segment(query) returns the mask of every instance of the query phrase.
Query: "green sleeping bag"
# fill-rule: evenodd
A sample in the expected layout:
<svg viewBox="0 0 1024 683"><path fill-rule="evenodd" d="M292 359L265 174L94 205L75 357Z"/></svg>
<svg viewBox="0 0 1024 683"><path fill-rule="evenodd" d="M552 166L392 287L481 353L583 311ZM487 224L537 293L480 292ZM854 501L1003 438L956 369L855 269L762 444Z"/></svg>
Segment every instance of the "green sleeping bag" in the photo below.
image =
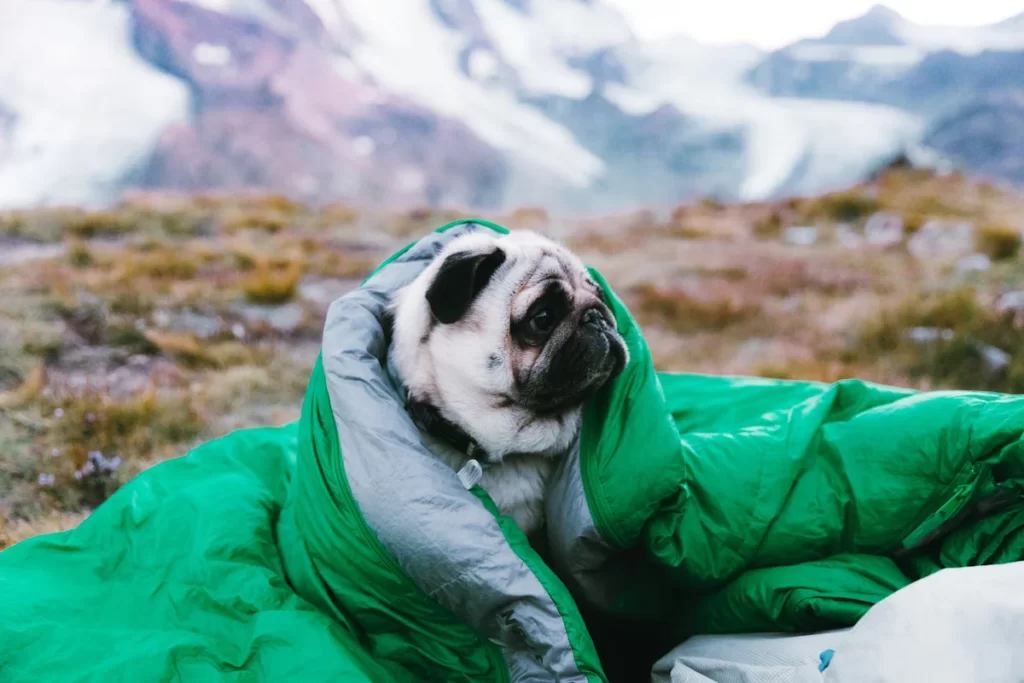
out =
<svg viewBox="0 0 1024 683"><path fill-rule="evenodd" d="M501 518L483 489L464 490L456 475L428 454L388 372L384 309L390 293L415 278L445 242L466 231L503 229L483 221L459 221L440 229L391 257L360 287L332 304L298 424L238 431L146 471L118 491L75 530L34 538L0 552L0 682L144 681L560 681L590 683L608 680L582 612L663 625L678 640L695 633L818 630L853 624L872 605L910 582L943 568L1024 560L1024 397L971 392L921 393L850 380L834 384L657 373L638 327L618 299L608 294L632 357L625 371L586 407L582 437L562 463L547 495L547 547L543 561L511 519Z"/></svg>

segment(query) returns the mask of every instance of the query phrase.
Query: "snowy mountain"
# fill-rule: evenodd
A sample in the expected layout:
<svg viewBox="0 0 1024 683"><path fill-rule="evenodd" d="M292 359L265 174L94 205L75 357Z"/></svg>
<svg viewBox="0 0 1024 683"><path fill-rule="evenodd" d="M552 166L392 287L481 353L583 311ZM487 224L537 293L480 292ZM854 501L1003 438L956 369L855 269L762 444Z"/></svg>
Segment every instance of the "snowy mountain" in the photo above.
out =
<svg viewBox="0 0 1024 683"><path fill-rule="evenodd" d="M744 75L763 55L746 46L708 48L683 38L652 46L640 46L628 60L631 88L612 91L618 101L646 100L648 107L664 103L703 123L707 135L720 135L725 131L735 131L743 158L741 171L728 196L751 200L787 193L810 193L835 188L862 178L896 150L911 144L921 134L918 118L888 107L861 103L826 102L803 99L767 97L744 81Z"/></svg>
<svg viewBox="0 0 1024 683"><path fill-rule="evenodd" d="M954 45L979 59L988 54L966 51L970 46L1015 45L1024 21L1005 23L970 34L926 31L879 9L862 20L838 25L829 35L768 56L748 46L710 47L682 38L650 44L639 41L616 10L600 0L6 0L0 3L0 207L53 203L103 204L127 188L194 190L264 188L314 201L343 200L405 206L428 204L486 208L539 203L557 211L606 211L653 204L673 204L696 195L749 199L827 190L857 181L888 157L922 137L927 116L884 94L886 85L928 63L933 45ZM836 97L790 72L821 67L846 70ZM860 86L846 83L852 63L865 64ZM823 50L839 50L843 58L822 58Z"/></svg>
<svg viewBox="0 0 1024 683"><path fill-rule="evenodd" d="M803 40L770 54L748 74L747 80L761 91L774 96L779 96L885 102L902 106L920 94L916 93L903 98L902 81L942 77L938 74L947 63L970 63L977 60L1024 51L1024 14L989 26L965 27L930 26L917 24L882 6L876 6L863 16L839 23L823 37ZM986 75L999 75L995 64L981 66ZM1021 74L1010 72L1001 76L1021 82ZM936 86L949 85L935 81Z"/></svg>
<svg viewBox="0 0 1024 683"><path fill-rule="evenodd" d="M927 147L942 151L947 157L955 160L980 175L1009 181L1024 186L1024 91L1017 91L977 98L948 117L938 120L928 133L923 142Z"/></svg>
<svg viewBox="0 0 1024 683"><path fill-rule="evenodd" d="M1018 140L1024 138L1019 111L1024 85L1024 13L990 26L964 27L924 26L912 22L880 5L861 17L838 24L824 37L801 41L769 55L747 73L745 81L765 95L813 100L874 103L894 107L919 119L924 130L922 146L968 170L997 179L1021 182ZM1002 130L990 129L993 121L1001 121Z"/></svg>

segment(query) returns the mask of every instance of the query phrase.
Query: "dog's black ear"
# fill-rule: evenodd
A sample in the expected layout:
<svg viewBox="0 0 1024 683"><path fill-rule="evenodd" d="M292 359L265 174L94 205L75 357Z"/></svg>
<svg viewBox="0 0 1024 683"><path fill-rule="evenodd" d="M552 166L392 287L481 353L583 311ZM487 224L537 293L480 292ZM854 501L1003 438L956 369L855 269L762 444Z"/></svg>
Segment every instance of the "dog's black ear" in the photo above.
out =
<svg viewBox="0 0 1024 683"><path fill-rule="evenodd" d="M486 286L494 274L506 259L506 253L501 249L496 247L492 252L457 252L446 257L426 294L426 298L435 317L441 324L450 324L456 322L464 316L475 299Z"/></svg>

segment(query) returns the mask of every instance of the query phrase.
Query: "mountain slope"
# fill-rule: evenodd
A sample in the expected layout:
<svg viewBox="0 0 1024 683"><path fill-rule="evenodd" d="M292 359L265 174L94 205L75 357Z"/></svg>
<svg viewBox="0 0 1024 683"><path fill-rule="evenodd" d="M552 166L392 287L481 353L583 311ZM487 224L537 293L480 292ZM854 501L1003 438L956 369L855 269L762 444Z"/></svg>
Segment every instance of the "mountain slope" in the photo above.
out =
<svg viewBox="0 0 1024 683"><path fill-rule="evenodd" d="M533 108L520 103L516 92L521 89L539 93L554 92L583 98L590 91L587 77L553 57L550 44L552 37L539 30L531 34L525 18L517 17L517 11L498 0L463 3L463 12L475 20L476 35L466 27L468 19L453 27L438 19L427 1L375 0L371 3L349 2L344 6L359 36L351 50L352 63L382 89L406 97L440 115L460 119L483 141L526 165L578 186L587 186L604 168L601 160L578 145L571 132L554 123ZM462 71L459 64L476 65L488 61L511 68L509 80L491 79L489 69L480 66ZM505 22L499 34L488 31L488 24ZM574 0L549 0L560 6L578 5Z"/></svg>
<svg viewBox="0 0 1024 683"><path fill-rule="evenodd" d="M924 144L941 152L959 165L970 169L977 174L990 179L1005 180L1024 186L1024 89L1014 92L979 98L948 117L938 121L924 139Z"/></svg>
<svg viewBox="0 0 1024 683"><path fill-rule="evenodd" d="M857 180L894 150L912 143L921 132L918 118L888 107L859 103L823 102L809 99L768 97L743 81L745 72L763 56L751 47L706 47L687 40L675 40L648 48L643 45L629 62L634 95L643 94L650 104L669 103L705 124L709 134L723 130L741 130L745 160L739 183L734 188L733 196L753 200L788 193L822 192ZM681 71L679 64L689 67Z"/></svg>
<svg viewBox="0 0 1024 683"><path fill-rule="evenodd" d="M1024 127L1016 113L1019 94L1024 88L1024 13L992 25L971 27L924 26L914 23L883 7L875 7L862 17L842 22L821 38L803 40L766 56L744 78L753 88L772 97L795 97L804 100L825 100L882 104L902 110L920 121L923 147L965 170L1004 180L1020 182L1015 140L1024 137Z"/></svg>
<svg viewBox="0 0 1024 683"><path fill-rule="evenodd" d="M912 78L931 67L927 62L937 53L947 54L946 59L968 61L985 52L1008 53L1024 51L1024 14L993 25L964 27L930 26L917 24L882 6L876 6L863 16L839 23L825 36L800 41L770 54L748 74L747 81L767 95L883 102L902 105L898 96L903 77Z"/></svg>
<svg viewBox="0 0 1024 683"><path fill-rule="evenodd" d="M602 0L31 0L11 0L0 7L0 182L0 206L63 202L103 204L127 188L197 190L268 189L313 202L339 200L404 207L427 204L493 209L532 203L567 212L613 211L641 205L671 205L699 194L747 200L830 190L859 180L885 158L920 139L929 115L887 94L886 87L916 67L942 66L925 47L950 41L883 10L837 26L829 35L768 56L748 46L706 46L682 37L650 44L639 41L616 10ZM972 45L1012 44L1024 22L1008 22L976 32ZM951 99L925 82L915 100ZM815 50L842 50L843 59L812 58ZM959 54L965 59L992 59L987 54ZM38 45L41 59L25 59Z"/></svg>
<svg viewBox="0 0 1024 683"><path fill-rule="evenodd" d="M310 200L336 199L392 202L395 206L443 202L490 207L500 203L507 167L502 155L462 121L438 116L394 90L385 90L353 70L335 46L343 38L353 39L354 30L341 14L331 22L332 34L311 7L296 1L233 0L228 7L168 0L134 0L135 41L140 53L152 63L183 80L194 94L194 112L190 124L169 130L147 164L133 180L139 187L193 190L256 187L272 189ZM266 19L272 9L276 13L273 21Z"/></svg>

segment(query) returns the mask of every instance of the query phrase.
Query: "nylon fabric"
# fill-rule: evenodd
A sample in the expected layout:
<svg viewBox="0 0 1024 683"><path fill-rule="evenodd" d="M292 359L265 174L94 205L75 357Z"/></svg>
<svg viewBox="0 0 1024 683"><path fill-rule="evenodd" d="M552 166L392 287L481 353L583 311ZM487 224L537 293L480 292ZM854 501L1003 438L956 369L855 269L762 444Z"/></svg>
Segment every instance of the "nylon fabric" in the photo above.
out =
<svg viewBox="0 0 1024 683"><path fill-rule="evenodd" d="M501 525L476 496L462 487L455 473L430 455L389 376L384 311L391 294L414 279L448 241L469 231L488 228L467 223L424 239L374 274L360 289L332 304L324 332L323 365L343 460L347 490L333 497L344 498L349 492L366 523L400 569L422 592L448 610L442 619L418 612L411 615L413 624L426 620L440 625L429 632L430 644L447 644L453 659L476 655L484 645L456 639L449 646L446 632L460 629L459 623L450 623L452 613L494 643L507 643L523 634L512 654L524 651L563 679L587 681L576 661L563 618L535 573L544 569L539 562L529 565L514 550L505 537L521 533L515 525ZM419 638L415 627L402 623L403 603L390 600L386 607L409 641ZM466 669L470 664L445 662L445 669ZM411 647L407 656L414 659L423 648ZM379 571L389 570L384 562Z"/></svg>
<svg viewBox="0 0 1024 683"><path fill-rule="evenodd" d="M1024 596L1019 588L1024 584L1024 561L995 565L945 569L912 584L875 605L849 632L835 652L823 676L824 683L901 683L905 681L1001 683L1021 680L1024 669L1024 653L1020 646L1024 636Z"/></svg>
<svg viewBox="0 0 1024 683"><path fill-rule="evenodd" d="M749 634L694 637L669 652L654 665L651 679L652 683L823 683L820 670L820 653L827 649L842 648L848 629L795 636L776 634Z"/></svg>
<svg viewBox="0 0 1024 683"><path fill-rule="evenodd" d="M186 456L162 464L143 473L109 499L74 530L32 538L0 552L0 681L45 683L187 680L196 683L243 680L340 680L364 683L392 680L388 671L370 655L345 619L335 619L295 593L286 580L275 544L274 522L282 508L295 467L296 425L243 431L207 443Z"/></svg>
<svg viewBox="0 0 1024 683"><path fill-rule="evenodd" d="M689 465L685 496L669 499L645 526L644 547L684 591L673 617L681 636L697 633L737 633L764 630L802 632L852 625L874 604L894 591L941 568L1024 560L1021 487L1024 462L1024 397L981 392L951 391L919 392L849 379L832 384L664 373L659 377Z"/></svg>
<svg viewBox="0 0 1024 683"><path fill-rule="evenodd" d="M504 228L472 219L447 225L387 259L359 289L332 305L321 357L313 368L298 424L235 432L154 467L125 485L75 530L30 539L0 553L0 681L211 681L338 680L366 682L548 680L594 683L607 680L578 602L609 615L672 628L677 643L694 634L803 633L851 627L877 606L957 567L1015 564L1024 558L1024 397L977 392L918 392L849 379L834 384L656 372L640 328L598 272L631 355L627 369L587 405L578 446L559 468L547 499L549 568L510 519L502 518L479 485L468 492L426 452L386 366L387 334L380 314L388 292L417 273L443 241L463 231ZM838 676L851 664L837 645L826 676Z"/></svg>

